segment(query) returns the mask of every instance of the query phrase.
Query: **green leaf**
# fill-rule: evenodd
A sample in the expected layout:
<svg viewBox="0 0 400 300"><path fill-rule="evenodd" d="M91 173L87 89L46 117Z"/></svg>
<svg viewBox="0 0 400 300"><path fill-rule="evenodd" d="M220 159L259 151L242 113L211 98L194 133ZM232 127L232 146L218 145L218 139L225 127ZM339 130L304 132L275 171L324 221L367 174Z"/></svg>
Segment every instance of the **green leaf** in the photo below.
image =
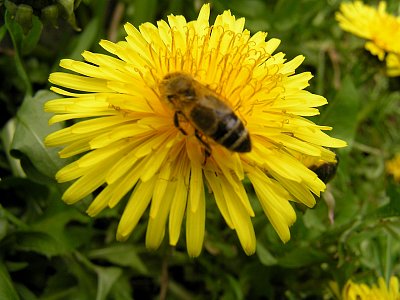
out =
<svg viewBox="0 0 400 300"><path fill-rule="evenodd" d="M273 15L275 21L275 25L279 30L284 31L289 30L295 26L299 23L299 19L304 16L299 14L299 11L302 11L302 5L299 1L295 0L288 0L286 1L278 1L275 7Z"/></svg>
<svg viewBox="0 0 400 300"><path fill-rule="evenodd" d="M7 27L4 25L0 27L0 42L2 41L7 31Z"/></svg>
<svg viewBox="0 0 400 300"><path fill-rule="evenodd" d="M98 276L98 280L97 291L96 300L103 300L108 299L107 297L112 287L122 274L122 270L121 268L113 267L103 268L105 267L96 267L96 272Z"/></svg>
<svg viewBox="0 0 400 300"><path fill-rule="evenodd" d="M10 277L9 273L4 264L3 261L0 261L0 299L14 300L18 300L20 299Z"/></svg>
<svg viewBox="0 0 400 300"><path fill-rule="evenodd" d="M41 22L37 16L33 16L32 21L32 27L31 29L26 36L24 36L21 42L21 50L22 54L28 54L32 52L37 45L41 36L43 26Z"/></svg>
<svg viewBox="0 0 400 300"><path fill-rule="evenodd" d="M225 278L227 279L228 288L226 289L227 293L221 298L224 299L236 299L241 300L239 299L244 299L243 291L239 281L231 275L230 274L226 274Z"/></svg>
<svg viewBox="0 0 400 300"><path fill-rule="evenodd" d="M375 218L379 219L393 217L399 217L400 215L400 187L396 184L392 182L388 187L387 189L387 193L390 199L389 203L379 208L368 216L370 218Z"/></svg>
<svg viewBox="0 0 400 300"><path fill-rule="evenodd" d="M43 107L44 103L49 100L58 97L54 93L47 91L40 91L33 97L27 96L17 113L17 120L16 129L12 145L12 155L21 159L25 167L25 171L29 170L33 171L36 170L49 178L54 178L55 173L68 162L59 158L57 152L58 148L47 148L44 144L44 138L50 133L61 128L61 124L56 124L50 127L47 122L51 115L44 112Z"/></svg>
<svg viewBox="0 0 400 300"><path fill-rule="evenodd" d="M123 275L115 282L110 291L110 299L121 300L132 300L132 293L133 295L132 288L132 283L129 277Z"/></svg>
<svg viewBox="0 0 400 300"><path fill-rule="evenodd" d="M21 50L23 37L24 36L22 27L13 19L10 13L6 10L5 17L5 24L9 33L14 47L15 53L14 58L17 72L23 83L25 87L26 94L31 96L32 92L32 88L30 80L23 63Z"/></svg>
<svg viewBox="0 0 400 300"><path fill-rule="evenodd" d="M82 58L81 53L85 50L89 49L95 41L97 34L99 30L99 26L100 22L98 18L94 18L87 24L74 45L73 50L70 55L68 55L69 58L77 60L82 60Z"/></svg>
<svg viewBox="0 0 400 300"><path fill-rule="evenodd" d="M61 195L53 193L49 198L54 199L41 216L34 222L31 225L32 230L44 233L56 239L61 253L66 253L71 251L89 239L90 239L92 232L88 231L87 226L91 219L87 216L78 211L75 207L67 205L61 201ZM78 225L66 227L68 226L66 225L72 222L83 224L78 228ZM83 232L78 232L81 226Z"/></svg>
<svg viewBox="0 0 400 300"><path fill-rule="evenodd" d="M12 142L15 134L16 127L16 123L17 123L15 118L9 120L3 128L2 132L1 133L1 137L5 150L6 157L7 157L10 168L13 175L19 177L26 177L26 175L21 166L21 164L20 160L15 158L10 154Z"/></svg>
<svg viewBox="0 0 400 300"><path fill-rule="evenodd" d="M155 20L157 5L157 0L139 0L135 1L135 8L134 21L135 25L139 26L141 24L145 22L151 22Z"/></svg>
<svg viewBox="0 0 400 300"><path fill-rule="evenodd" d="M57 0L58 3L63 9L67 19L71 26L76 30L80 30L81 29L77 26L74 13L74 9L75 9L77 5L75 7L75 0ZM79 2L81 1L77 1L79 6Z"/></svg>
<svg viewBox="0 0 400 300"><path fill-rule="evenodd" d="M296 248L291 251L284 254L283 256L278 258L278 264L284 267L291 268L296 268L308 266L314 264L318 264L328 260L328 255L322 251L311 248L309 244L307 247Z"/></svg>
<svg viewBox="0 0 400 300"><path fill-rule="evenodd" d="M27 231L25 232L17 232L9 237L14 239L15 243L14 248L19 250L26 251L31 251L47 256L45 257L50 257L61 254L59 243L55 239L49 235L41 232Z"/></svg>
<svg viewBox="0 0 400 300"><path fill-rule="evenodd" d="M257 243L257 249L256 253L261 263L266 266L276 265L277 264L277 260L268 250L262 243L263 242L259 241Z"/></svg>
<svg viewBox="0 0 400 300"><path fill-rule="evenodd" d="M143 262L137 253L137 249L130 245L120 245L118 244L110 247L99 249L94 250L90 252L89 257L93 259L103 259L107 261L121 266L130 267L136 270L142 274L149 274L148 270Z"/></svg>
<svg viewBox="0 0 400 300"><path fill-rule="evenodd" d="M353 80L350 76L346 76L343 80L343 84L340 90L333 99L329 103L326 111L321 116L319 123L325 125L332 126L333 129L330 135L345 141L350 145L343 150L349 152L354 141L358 125L357 116L359 110L361 98L360 94L353 82Z"/></svg>
<svg viewBox="0 0 400 300"><path fill-rule="evenodd" d="M7 220L1 216L0 217L0 241L6 236L9 228L9 224Z"/></svg>
<svg viewBox="0 0 400 300"><path fill-rule="evenodd" d="M16 288L19 294L23 300L36 300L38 299L35 294L31 291L25 286L21 284L16 284Z"/></svg>

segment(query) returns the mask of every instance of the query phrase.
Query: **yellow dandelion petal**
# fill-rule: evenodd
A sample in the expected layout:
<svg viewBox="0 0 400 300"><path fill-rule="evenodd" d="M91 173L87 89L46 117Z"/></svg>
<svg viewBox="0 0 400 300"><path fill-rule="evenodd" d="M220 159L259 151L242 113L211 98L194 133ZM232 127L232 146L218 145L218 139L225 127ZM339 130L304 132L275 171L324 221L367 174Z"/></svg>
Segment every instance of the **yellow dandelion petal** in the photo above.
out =
<svg viewBox="0 0 400 300"><path fill-rule="evenodd" d="M92 168L83 175L68 188L63 194L62 198L65 202L69 204L73 204L87 196L102 185L105 181L103 173L112 165L110 164L102 164L104 165L99 165L94 168Z"/></svg>
<svg viewBox="0 0 400 300"><path fill-rule="evenodd" d="M186 207L187 199L187 188L188 184L186 179L182 177L178 177L177 182L176 191L172 203L170 211L169 226L170 244L174 246L176 245L179 239L181 228Z"/></svg>
<svg viewBox="0 0 400 300"><path fill-rule="evenodd" d="M153 160L148 160L146 164L143 168L143 171L140 177L142 181L146 181L150 179L150 178L154 176L154 174L158 172L161 166L165 161L169 153L169 148L165 147L166 148L161 148L157 151L154 152L155 156Z"/></svg>
<svg viewBox="0 0 400 300"><path fill-rule="evenodd" d="M205 171L205 175L207 180L207 182L210 186L213 192L216 203L218 207L228 226L232 229L234 229L234 225L229 213L228 207L227 206L227 202L224 196L221 185L219 182L219 179L216 174L212 171Z"/></svg>
<svg viewBox="0 0 400 300"><path fill-rule="evenodd" d="M203 192L203 187L202 170L200 162L203 157L199 148L194 143L193 138L187 142L187 150L188 156L191 162L190 173L189 197L190 208L195 212L197 211L200 199Z"/></svg>
<svg viewBox="0 0 400 300"><path fill-rule="evenodd" d="M235 193L229 182L223 177L220 177L221 183L222 191L224 195L225 199L230 199L227 202L228 211L232 221L234 229L236 230L239 240L246 254L250 255L254 253L256 248L256 240L255 236L254 229L251 222L250 217L242 203L245 202L241 199L241 195Z"/></svg>
<svg viewBox="0 0 400 300"><path fill-rule="evenodd" d="M57 172L56 178L58 182L65 182L73 180L82 176L87 172L84 168L80 168L78 162L76 161L64 167Z"/></svg>
<svg viewBox="0 0 400 300"><path fill-rule="evenodd" d="M51 83L63 86L70 89L83 91L88 92L111 92L111 90L107 88L106 82L104 80L96 78L90 78L66 73L57 72L50 74L49 79Z"/></svg>
<svg viewBox="0 0 400 300"><path fill-rule="evenodd" d="M113 166L107 173L106 177L106 182L109 184L113 184L113 183L118 181L122 176L126 176L127 172L131 171L134 166L138 167L138 165L143 163L145 160L140 161L137 165L137 161L141 158L137 156L136 152L136 148L133 149L135 150L132 150L124 156L117 162L113 165ZM140 169L142 166L140 165Z"/></svg>
<svg viewBox="0 0 400 300"><path fill-rule="evenodd" d="M384 59L385 55L385 51L378 46L373 42L366 42L364 46L366 50L367 50L373 55L377 56L380 61L381 61Z"/></svg>
<svg viewBox="0 0 400 300"><path fill-rule="evenodd" d="M136 186L128 202L122 215L118 226L117 233L117 239L121 241L126 240L134 229L151 201L152 192L156 181L156 177L153 178L145 182L139 182Z"/></svg>
<svg viewBox="0 0 400 300"><path fill-rule="evenodd" d="M131 145L125 141L122 141L114 146L116 147L99 149L95 151L86 154L78 160L66 166L58 171L56 175L56 179L60 182L64 182L72 180L77 178L83 175L88 170L95 165L100 165L106 160L110 161L114 158L118 158L119 156L124 154Z"/></svg>
<svg viewBox="0 0 400 300"><path fill-rule="evenodd" d="M74 156L89 151L91 148L89 144L89 142L90 138L81 138L83 139L73 142L72 142L67 146L65 146L62 150L58 152L60 158L66 158Z"/></svg>
<svg viewBox="0 0 400 300"><path fill-rule="evenodd" d="M398 153L390 160L386 161L386 172L393 177L396 182L400 182L400 153Z"/></svg>
<svg viewBox="0 0 400 300"><path fill-rule="evenodd" d="M274 228L283 242L287 242L290 238L290 234L289 227L296 221L296 215L293 208L289 203L289 193L281 186L272 180L262 172L259 170L254 168L248 167L248 176L254 187L263 209Z"/></svg>
<svg viewBox="0 0 400 300"><path fill-rule="evenodd" d="M305 59L305 57L301 55L299 55L287 62L279 69L280 73L285 75L290 74L290 75L294 74L296 68L300 66L301 64ZM304 84L298 89L301 89L307 86L308 86L308 81L312 77L311 73L306 72L308 73L303 73L287 78L286 76L285 80L289 83L289 85L291 81L293 85L300 82ZM307 84L304 86L305 79L307 82Z"/></svg>
<svg viewBox="0 0 400 300"><path fill-rule="evenodd" d="M108 202L109 200L112 196L114 191L114 187L109 185L100 192L87 209L86 211L89 216L93 217L100 213L100 212L108 206Z"/></svg>
<svg viewBox="0 0 400 300"><path fill-rule="evenodd" d="M400 76L400 53L394 54L396 53L389 53L386 57L387 75L391 77L395 77Z"/></svg>
<svg viewBox="0 0 400 300"><path fill-rule="evenodd" d="M320 114L318 108L328 102L324 97L305 91L313 75L307 72L296 74L296 70L305 59L302 55L287 60L284 53L274 53L281 42L277 39L267 39L267 33L259 32L252 35L245 27L245 18L236 18L229 10L220 14L213 24L209 24L210 4L205 4L201 8L197 19L189 22L181 15L171 15L155 24L145 23L137 27L125 23L126 39L120 42L100 41L100 45L109 54L102 54L85 51L82 55L85 62L63 59L59 65L70 73L56 72L50 75L49 80L54 86L50 89L65 97L48 101L43 109L54 114L49 124L70 120L79 122L48 135L45 140L46 146L61 146L60 157L81 156L57 172L56 179L62 182L75 180L63 195L64 202L75 203L96 190L97 195L86 211L92 217L104 210L116 206L128 194L129 198L123 211L117 231L117 240L126 240L148 208L149 214L145 245L152 249L159 247L165 235L167 220L170 245L178 245L183 220L186 219L186 238L188 255L195 257L201 253L205 234L206 210L205 185L209 194L206 199L215 199L217 206L228 226L235 231L246 254L253 254L256 248L256 238L251 219L255 214L243 183L249 179L265 213L283 242L290 239L289 228L297 217L289 201L301 202L310 207L316 203L313 194L319 195L326 185L303 162L308 160L335 162L335 154L325 148L345 147L346 143L322 133L332 127L315 124L304 117ZM173 81L184 88L178 90Z"/></svg>
<svg viewBox="0 0 400 300"><path fill-rule="evenodd" d="M176 182L168 182L165 186L163 194L156 194L159 190L156 183L151 203L150 214L146 235L146 247L150 249L157 249L160 245L164 237L165 233L165 226L168 216L170 210L170 206L174 196L176 186ZM165 182L165 178L161 178L161 173L157 181L161 180ZM162 209L158 209L161 203L162 201ZM167 174L163 174L164 176ZM159 197L159 199L156 198Z"/></svg>
<svg viewBox="0 0 400 300"><path fill-rule="evenodd" d="M140 176L139 171L143 168L143 164L147 161L143 160L135 165L135 167L131 168L128 173L123 176L122 179L117 181L113 184L109 184L109 187L113 189L114 191L111 196L108 200L108 206L111 208L118 204L121 199L132 189L139 180Z"/></svg>
<svg viewBox="0 0 400 300"><path fill-rule="evenodd" d="M198 256L201 252L204 238L205 226L205 207L204 188L202 180L192 179L191 176L190 182L190 186L188 198L188 206L186 216L186 231L187 249L189 256L194 257ZM196 171L197 168L195 166L195 171L193 169L193 164L191 167L191 174Z"/></svg>
<svg viewBox="0 0 400 300"><path fill-rule="evenodd" d="M154 219L156 218L159 212L160 206L165 207L163 206L168 206L163 199L165 194L171 193L171 186L170 182L171 178L171 167L169 164L165 164L160 170L156 182L153 193L151 206L150 213L150 217ZM172 195L174 192L172 190Z"/></svg>
<svg viewBox="0 0 400 300"><path fill-rule="evenodd" d="M303 182L300 183L294 182L278 175L274 175L283 187L293 196L296 201L304 204L308 207L313 207L316 203L315 197L314 197L309 188L307 188Z"/></svg>
<svg viewBox="0 0 400 300"><path fill-rule="evenodd" d="M338 148L347 146L347 144L343 141L339 139L333 138L326 134L321 131L313 129L314 128L299 128L299 129L295 134L296 137L302 140L319 145L327 147L334 147Z"/></svg>

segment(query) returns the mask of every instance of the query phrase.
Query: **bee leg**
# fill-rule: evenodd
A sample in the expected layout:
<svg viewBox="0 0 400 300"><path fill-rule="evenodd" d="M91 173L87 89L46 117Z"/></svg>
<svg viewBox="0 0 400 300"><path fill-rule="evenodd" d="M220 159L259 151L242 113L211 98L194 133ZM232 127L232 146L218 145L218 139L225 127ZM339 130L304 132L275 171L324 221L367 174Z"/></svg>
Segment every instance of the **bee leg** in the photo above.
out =
<svg viewBox="0 0 400 300"><path fill-rule="evenodd" d="M205 153L205 157L204 164L205 164L208 157L210 157L211 153L211 148L208 143L205 142L202 137L201 133L196 129L195 131L195 135L196 137L201 143L204 147Z"/></svg>
<svg viewBox="0 0 400 300"><path fill-rule="evenodd" d="M174 126L180 130L183 135L187 135L186 131L182 128L180 127L179 120L179 115L183 115L182 112L178 111L175 111L174 116Z"/></svg>

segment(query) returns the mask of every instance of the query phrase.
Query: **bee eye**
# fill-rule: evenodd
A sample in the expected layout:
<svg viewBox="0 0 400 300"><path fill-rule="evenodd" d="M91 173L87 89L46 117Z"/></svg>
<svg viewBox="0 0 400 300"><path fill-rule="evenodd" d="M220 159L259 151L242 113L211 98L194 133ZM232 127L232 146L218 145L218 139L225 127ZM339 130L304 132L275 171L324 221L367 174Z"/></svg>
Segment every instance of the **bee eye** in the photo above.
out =
<svg viewBox="0 0 400 300"><path fill-rule="evenodd" d="M184 96L190 98L192 98L196 96L196 91L192 88L188 88L184 90L183 93Z"/></svg>

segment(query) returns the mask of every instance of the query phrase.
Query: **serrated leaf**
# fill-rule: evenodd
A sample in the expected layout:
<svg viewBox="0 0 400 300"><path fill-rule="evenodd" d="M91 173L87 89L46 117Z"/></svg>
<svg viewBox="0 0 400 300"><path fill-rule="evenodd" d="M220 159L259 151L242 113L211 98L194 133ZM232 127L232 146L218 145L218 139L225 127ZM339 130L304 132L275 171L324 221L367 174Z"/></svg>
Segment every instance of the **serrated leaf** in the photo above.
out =
<svg viewBox="0 0 400 300"><path fill-rule="evenodd" d="M55 174L68 161L58 158L57 148L47 148L44 144L44 138L50 133L61 128L61 124L56 124L50 127L47 120L52 116L44 112L43 107L44 103L49 100L57 97L57 95L48 91L38 91L34 97L27 96L17 113L17 119L16 129L12 145L12 154L19 158L27 158L34 168L49 178L53 178ZM25 166L29 167L29 163L25 161Z"/></svg>
<svg viewBox="0 0 400 300"><path fill-rule="evenodd" d="M20 299L10 277L9 273L4 264L3 261L0 261L0 299L14 300L18 300Z"/></svg>

